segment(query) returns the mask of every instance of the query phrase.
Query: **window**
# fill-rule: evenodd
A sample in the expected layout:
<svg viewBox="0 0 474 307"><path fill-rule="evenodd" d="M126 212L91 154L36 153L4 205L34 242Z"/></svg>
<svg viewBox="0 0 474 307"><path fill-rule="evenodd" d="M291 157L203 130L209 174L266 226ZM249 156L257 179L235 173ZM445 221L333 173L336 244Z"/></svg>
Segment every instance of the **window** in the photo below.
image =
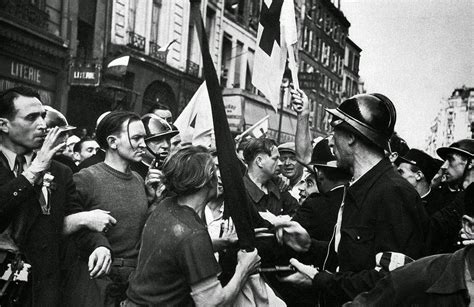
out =
<svg viewBox="0 0 474 307"><path fill-rule="evenodd" d="M324 30L326 34L329 34L330 32L331 26L331 22L332 22L330 17L329 14L326 14L324 26Z"/></svg>
<svg viewBox="0 0 474 307"><path fill-rule="evenodd" d="M158 44L159 32L159 25L161 17L160 15L161 13L161 9L162 5L161 0L153 0L152 16L151 27L151 31L150 40L156 44Z"/></svg>
<svg viewBox="0 0 474 307"><path fill-rule="evenodd" d="M235 59L234 64L235 62L234 71L234 81L233 86L234 88L238 88L240 87L241 67L241 62L243 50L243 43L239 41L237 41Z"/></svg>
<svg viewBox="0 0 474 307"><path fill-rule="evenodd" d="M245 85L245 89L249 91L254 92L256 91L255 87L251 84L253 72L254 59L254 55L255 51L251 49L248 49L247 60L246 79Z"/></svg>
<svg viewBox="0 0 474 307"><path fill-rule="evenodd" d="M313 32L314 31L310 30L308 32L308 46L307 51L310 53L312 53L312 49L313 45L312 47L313 37Z"/></svg>
<svg viewBox="0 0 474 307"><path fill-rule="evenodd" d="M359 56L356 55L354 59L354 66L353 71L357 74L358 74L359 68Z"/></svg>
<svg viewBox="0 0 474 307"><path fill-rule="evenodd" d="M260 8L260 1L258 0L253 0L249 2L249 27L256 31L257 31L258 27L259 18Z"/></svg>
<svg viewBox="0 0 474 307"><path fill-rule="evenodd" d="M321 27L323 23L323 15L321 6L317 6L316 11L316 22L317 26Z"/></svg>
<svg viewBox="0 0 474 307"><path fill-rule="evenodd" d="M137 5L136 1L129 1L129 5L128 24L128 31L130 32L134 32L135 27L136 15L136 5Z"/></svg>
<svg viewBox="0 0 474 307"><path fill-rule="evenodd" d="M241 23L244 23L244 12L245 0L225 0L225 10L237 21Z"/></svg>
<svg viewBox="0 0 474 307"><path fill-rule="evenodd" d="M308 29L307 25L304 25L303 32L303 38L302 36L303 42L303 48L306 52L308 49Z"/></svg>
<svg viewBox="0 0 474 307"><path fill-rule="evenodd" d="M231 37L225 34L224 35L222 49L222 59L221 80L221 86L224 87L229 87L228 83L231 58L232 46L232 42Z"/></svg>
<svg viewBox="0 0 474 307"><path fill-rule="evenodd" d="M317 43L318 45L318 40L317 36L316 31L313 32L312 47L312 54L315 58L318 52L318 48L316 47L318 47Z"/></svg>
<svg viewBox="0 0 474 307"><path fill-rule="evenodd" d="M215 36L215 27L216 13L214 9L208 8L206 14L206 27L205 25L206 32L209 42L209 47L211 51L214 44Z"/></svg>

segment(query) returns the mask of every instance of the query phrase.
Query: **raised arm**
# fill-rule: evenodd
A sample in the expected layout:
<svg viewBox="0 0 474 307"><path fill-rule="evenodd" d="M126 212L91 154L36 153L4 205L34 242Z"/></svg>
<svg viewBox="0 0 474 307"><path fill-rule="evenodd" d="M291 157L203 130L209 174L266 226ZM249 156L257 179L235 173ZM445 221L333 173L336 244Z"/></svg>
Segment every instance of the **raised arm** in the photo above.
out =
<svg viewBox="0 0 474 307"><path fill-rule="evenodd" d="M297 160L303 163L308 164L311 159L312 150L311 141L311 134L309 128L309 119L310 111L308 98L302 90L291 89L292 98L292 102L293 108L297 114L297 124L295 140L296 150L296 156Z"/></svg>

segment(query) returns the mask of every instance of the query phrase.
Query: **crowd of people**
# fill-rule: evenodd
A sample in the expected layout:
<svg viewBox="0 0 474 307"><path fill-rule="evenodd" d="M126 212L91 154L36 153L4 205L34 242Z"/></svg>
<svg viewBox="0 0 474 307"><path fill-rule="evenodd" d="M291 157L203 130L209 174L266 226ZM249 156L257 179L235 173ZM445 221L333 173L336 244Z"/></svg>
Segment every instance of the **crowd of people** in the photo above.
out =
<svg viewBox="0 0 474 307"><path fill-rule="evenodd" d="M117 110L107 112L98 117L93 135L78 137L64 115L51 107L42 104L39 94L30 88L17 87L0 92L0 275L0 306L382 306L469 306L474 296L474 205L474 139L464 139L437 150L438 157L433 157L420 149L412 148L395 132L396 110L390 98L378 93L356 95L344 101L335 109L328 109L333 132L329 137L313 139L309 129L310 108L307 96L300 90L292 90L292 104L297 116L296 141L280 144L264 136L259 138L237 137L235 145L251 220L255 235L255 249L241 250L234 220L226 211L225 195L215 143L206 148L181 141L179 130L173 125L170 110L156 108L142 116L129 111Z"/></svg>

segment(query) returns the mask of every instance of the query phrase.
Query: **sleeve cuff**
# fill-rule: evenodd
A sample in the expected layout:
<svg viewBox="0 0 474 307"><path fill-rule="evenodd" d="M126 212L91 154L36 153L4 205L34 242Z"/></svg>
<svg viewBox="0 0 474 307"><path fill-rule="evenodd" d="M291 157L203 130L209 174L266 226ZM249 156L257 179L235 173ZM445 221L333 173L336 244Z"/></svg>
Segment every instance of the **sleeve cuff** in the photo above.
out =
<svg viewBox="0 0 474 307"><path fill-rule="evenodd" d="M315 276L312 283L313 289L321 290L322 289L327 288L327 287L333 278L333 274L330 273L326 271L322 271L315 275Z"/></svg>

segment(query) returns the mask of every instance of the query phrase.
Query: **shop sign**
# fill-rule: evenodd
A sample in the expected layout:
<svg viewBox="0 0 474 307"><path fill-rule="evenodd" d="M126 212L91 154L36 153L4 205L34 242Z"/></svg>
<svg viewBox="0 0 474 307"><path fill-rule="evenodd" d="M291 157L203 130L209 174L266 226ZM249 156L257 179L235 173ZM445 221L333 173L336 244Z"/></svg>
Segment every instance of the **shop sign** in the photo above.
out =
<svg viewBox="0 0 474 307"><path fill-rule="evenodd" d="M69 77L69 84L72 86L92 86L97 87L100 83L100 75L101 65L94 63L79 63L75 62L70 66Z"/></svg>
<svg viewBox="0 0 474 307"><path fill-rule="evenodd" d="M309 73L302 72L298 73L299 84L301 89L317 89L319 85L318 79L318 74L313 72Z"/></svg>
<svg viewBox="0 0 474 307"><path fill-rule="evenodd" d="M55 90L56 88L56 77L52 72L46 71L28 63L23 62L0 55L0 76L3 76L7 78L26 83Z"/></svg>
<svg viewBox="0 0 474 307"><path fill-rule="evenodd" d="M229 125L232 131L236 131L241 127L242 117L242 97L238 96L224 96L224 104Z"/></svg>

